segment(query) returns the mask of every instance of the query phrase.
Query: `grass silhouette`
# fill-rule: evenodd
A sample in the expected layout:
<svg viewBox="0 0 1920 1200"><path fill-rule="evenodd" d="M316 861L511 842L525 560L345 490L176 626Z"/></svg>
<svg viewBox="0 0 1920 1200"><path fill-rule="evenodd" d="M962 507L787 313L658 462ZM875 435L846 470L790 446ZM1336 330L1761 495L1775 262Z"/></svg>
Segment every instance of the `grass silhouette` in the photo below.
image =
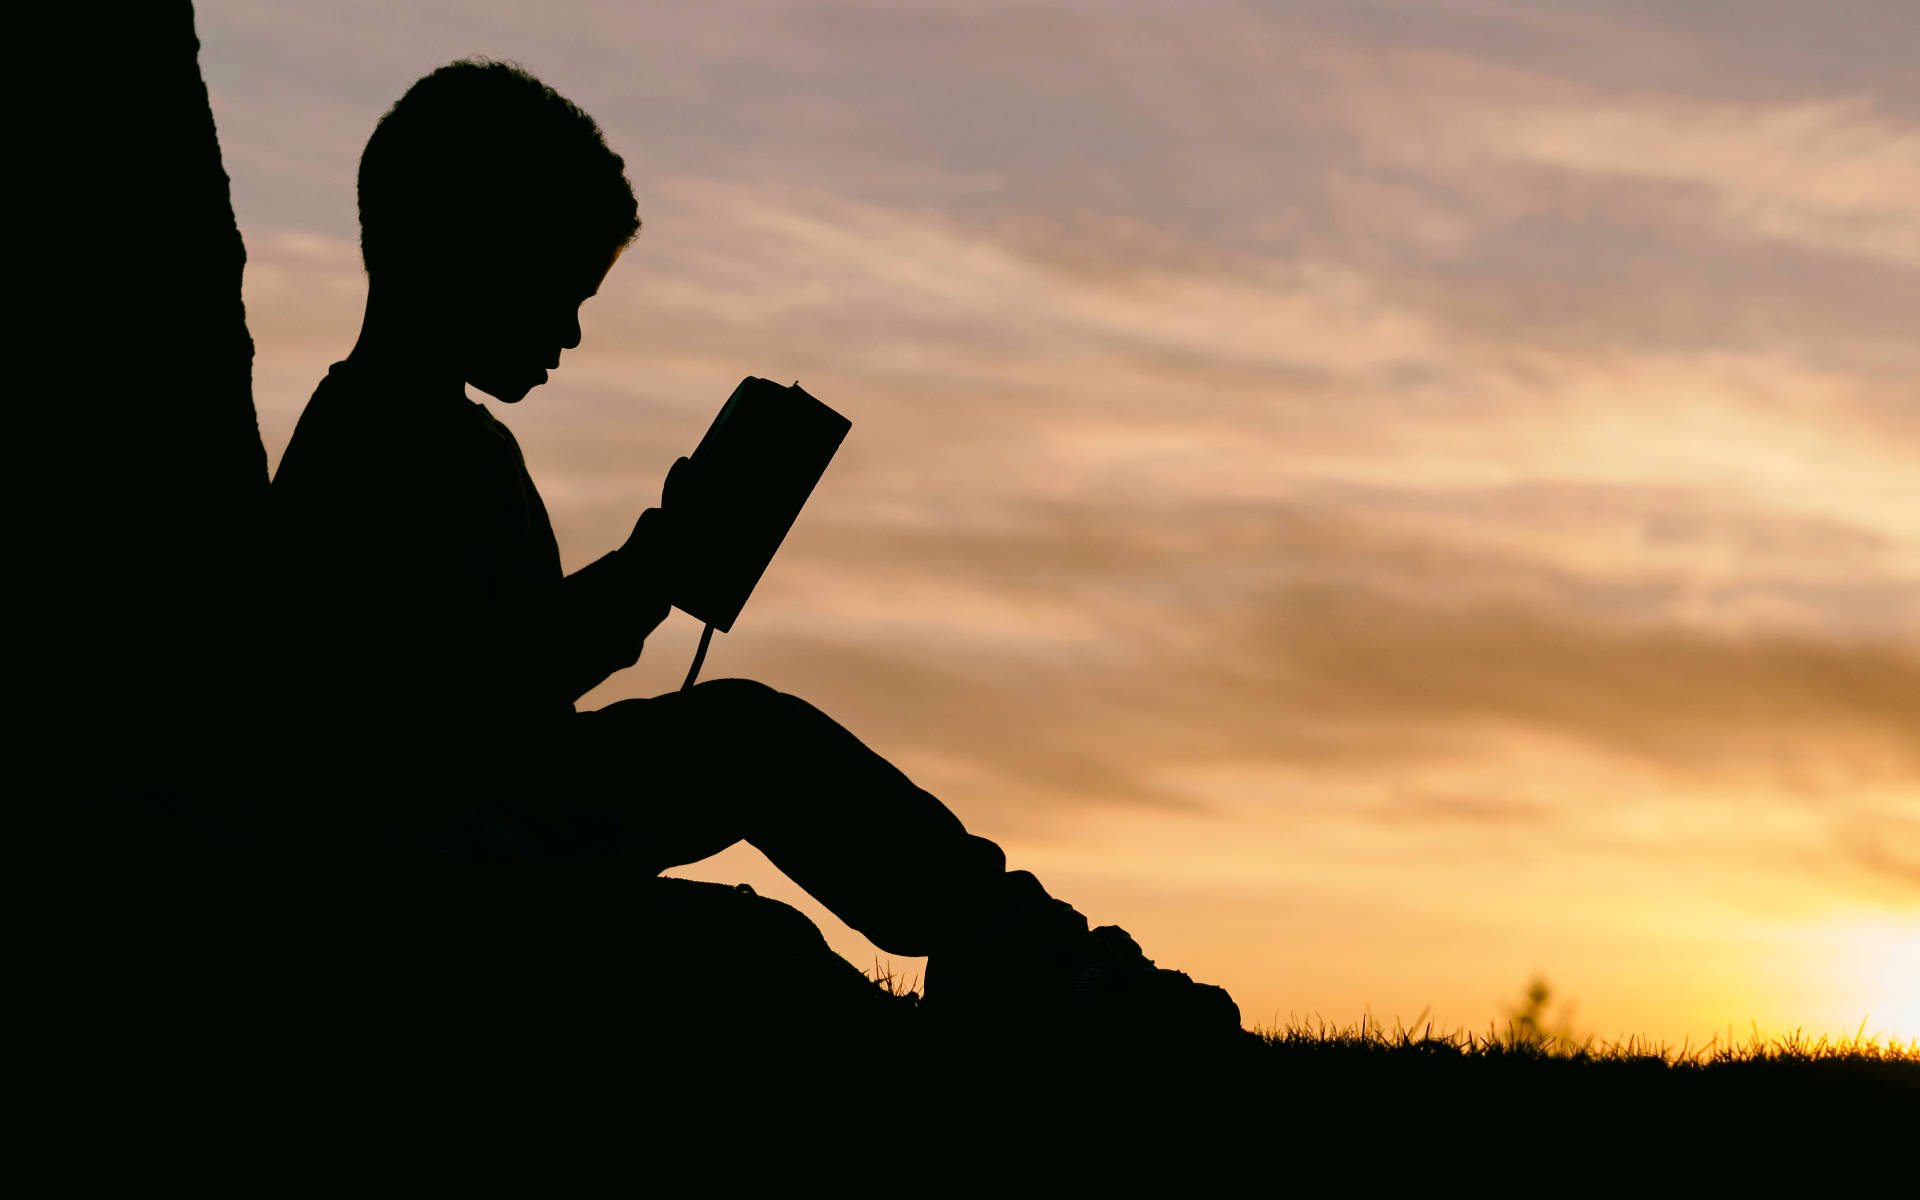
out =
<svg viewBox="0 0 1920 1200"><path fill-rule="evenodd" d="M1112 1113L1116 1096L1141 1096L1144 1079L1190 1122L1216 1122L1221 1129L1275 1118L1323 1128L1343 1114L1419 1113L1431 1127L1471 1129L1480 1123L1560 1121L1568 1128L1718 1128L1744 1133L1775 1126L1867 1130L1884 1121L1920 1125L1920 1043L1868 1033L1865 1020L1852 1036L1810 1035L1801 1029L1782 1036L1715 1036L1703 1045L1574 1035L1569 1019L1548 1020L1552 990L1538 978L1529 984L1523 1001L1483 1030L1437 1028L1424 1012L1410 1024L1381 1022L1369 1013L1348 1025L1294 1015L1281 1025L1249 1030L1239 1045L1202 1056L1158 1045L1151 1030L1021 1047L1018 1055L1049 1063L1037 1069L1004 1060L1009 1075L1080 1079L1072 1099ZM917 983L876 962L870 978L909 1015L918 1005ZM912 1048L926 1049L930 1042L911 1017L897 1028ZM947 1067L972 1070L966 1056Z"/></svg>
<svg viewBox="0 0 1920 1200"><path fill-rule="evenodd" d="M1863 1018L1853 1036L1809 1035L1802 1029L1771 1038L1762 1034L1754 1022L1746 1040L1736 1039L1730 1027L1724 1039L1717 1035L1699 1047L1686 1040L1678 1047L1637 1037L1610 1040L1576 1033L1569 1014L1550 1022L1547 1015L1554 993L1544 977L1529 981L1522 1003L1511 1008L1504 1022L1491 1022L1484 1033L1463 1029L1435 1033L1425 1010L1408 1026L1396 1020L1391 1031L1369 1013L1353 1025L1331 1026L1318 1016L1310 1022L1294 1016L1284 1025L1258 1034L1267 1045L1284 1051L1307 1045L1335 1046L1364 1051L1370 1048L1413 1053L1564 1060L1581 1063L1656 1063L1684 1070L1751 1063L1806 1063L1907 1064L1920 1069L1920 1043L1866 1032L1870 1018Z"/></svg>
<svg viewBox="0 0 1920 1200"><path fill-rule="evenodd" d="M1321 1052L1471 1058L1601 1065L1610 1064L1655 1065L1683 1072L1739 1065L1765 1064L1786 1065L1830 1064L1904 1068L1913 1072L1912 1084L1920 1088L1920 1042L1865 1034L1865 1020L1854 1036L1810 1036L1803 1029L1769 1039L1755 1027L1746 1041L1716 1036L1697 1048L1688 1042L1677 1047L1636 1037L1608 1041L1592 1036L1576 1040L1512 1018L1502 1027L1490 1024L1484 1033L1467 1030L1435 1032L1431 1021L1421 1024L1425 1014L1410 1027L1396 1022L1391 1029L1367 1015L1351 1025L1329 1025L1325 1020L1292 1018L1281 1028L1254 1031L1267 1050L1281 1054Z"/></svg>

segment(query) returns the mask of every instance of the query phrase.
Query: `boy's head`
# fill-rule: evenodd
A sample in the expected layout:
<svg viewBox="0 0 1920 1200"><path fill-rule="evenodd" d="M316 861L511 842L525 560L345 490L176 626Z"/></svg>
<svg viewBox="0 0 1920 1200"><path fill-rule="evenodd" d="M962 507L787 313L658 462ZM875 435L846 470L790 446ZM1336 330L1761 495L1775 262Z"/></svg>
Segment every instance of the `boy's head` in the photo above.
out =
<svg viewBox="0 0 1920 1200"><path fill-rule="evenodd" d="M467 59L444 66L416 82L380 120L360 160L358 183L362 252L370 284L419 313L421 351L454 358L465 381L509 403L523 397L579 338L577 310L641 226L622 158L608 147L596 123L568 100L512 64Z"/></svg>

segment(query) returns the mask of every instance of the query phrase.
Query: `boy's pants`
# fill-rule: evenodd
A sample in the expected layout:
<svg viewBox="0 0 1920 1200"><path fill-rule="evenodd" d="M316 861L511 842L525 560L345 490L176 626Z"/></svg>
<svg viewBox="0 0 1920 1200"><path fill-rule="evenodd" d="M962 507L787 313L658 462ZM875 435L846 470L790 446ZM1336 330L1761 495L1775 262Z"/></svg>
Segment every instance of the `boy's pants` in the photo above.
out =
<svg viewBox="0 0 1920 1200"><path fill-rule="evenodd" d="M995 843L969 834L954 813L843 727L804 701L748 679L717 679L684 691L621 702L565 718L539 760L551 780L531 779L505 819L540 854L603 860L597 865L649 875L710 856L742 840L751 844L821 903L888 953L919 956L969 939L1026 891L1045 895L1024 872L1009 878L1003 852Z"/></svg>

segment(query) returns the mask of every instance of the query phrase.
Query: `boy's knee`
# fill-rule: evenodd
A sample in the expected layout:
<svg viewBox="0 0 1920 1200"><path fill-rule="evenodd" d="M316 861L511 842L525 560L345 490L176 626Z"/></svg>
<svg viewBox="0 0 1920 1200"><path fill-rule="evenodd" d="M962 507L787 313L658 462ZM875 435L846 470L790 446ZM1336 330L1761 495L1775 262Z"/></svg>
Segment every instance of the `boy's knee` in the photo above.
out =
<svg viewBox="0 0 1920 1200"><path fill-rule="evenodd" d="M691 691L699 705L720 709L729 716L753 720L777 720L790 717L796 709L811 709L802 701L756 680L740 678L722 678L697 683Z"/></svg>
<svg viewBox="0 0 1920 1200"><path fill-rule="evenodd" d="M717 719L750 728L761 737L791 737L806 741L819 737L833 723L825 715L802 699L755 680L736 678L722 678L696 684L692 691L702 706L710 706Z"/></svg>
<svg viewBox="0 0 1920 1200"><path fill-rule="evenodd" d="M740 678L721 678L698 682L690 692L702 704L736 707L772 706L782 694L768 685L755 680Z"/></svg>

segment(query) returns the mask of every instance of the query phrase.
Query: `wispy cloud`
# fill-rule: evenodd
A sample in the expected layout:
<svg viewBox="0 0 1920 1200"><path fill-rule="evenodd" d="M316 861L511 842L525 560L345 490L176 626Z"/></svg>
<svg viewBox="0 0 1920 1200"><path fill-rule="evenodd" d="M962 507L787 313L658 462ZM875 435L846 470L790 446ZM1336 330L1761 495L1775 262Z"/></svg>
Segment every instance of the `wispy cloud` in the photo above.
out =
<svg viewBox="0 0 1920 1200"><path fill-rule="evenodd" d="M1704 211L1702 224L1819 250L1855 254L1910 268L1920 267L1920 128L1889 119L1865 96L1765 107L1646 102L1633 105L1598 104L1491 118L1488 141L1508 153L1566 170L1671 182L1694 191Z"/></svg>

